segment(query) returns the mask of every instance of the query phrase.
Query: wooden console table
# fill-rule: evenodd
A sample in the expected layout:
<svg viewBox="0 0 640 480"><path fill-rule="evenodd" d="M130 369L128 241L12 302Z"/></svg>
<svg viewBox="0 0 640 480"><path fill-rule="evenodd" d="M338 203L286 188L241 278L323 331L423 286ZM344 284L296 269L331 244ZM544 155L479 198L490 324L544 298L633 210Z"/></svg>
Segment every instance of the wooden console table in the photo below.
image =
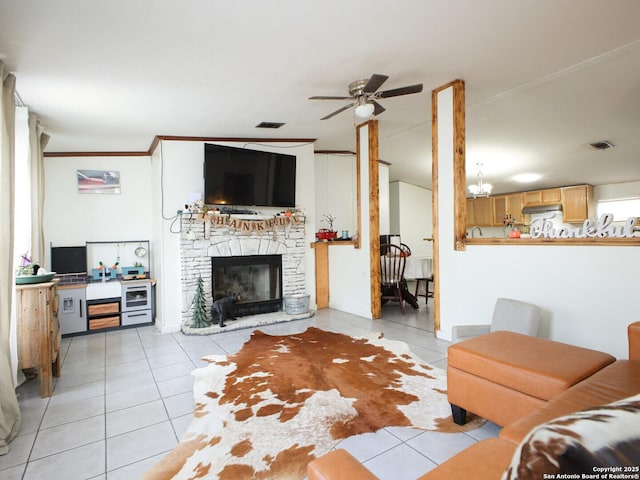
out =
<svg viewBox="0 0 640 480"><path fill-rule="evenodd" d="M61 363L59 352L61 337L58 316L58 280L36 284L20 285L16 286L17 317L18 365L20 369L35 368L39 369L41 397L51 397L53 389L53 376L60 377Z"/></svg>

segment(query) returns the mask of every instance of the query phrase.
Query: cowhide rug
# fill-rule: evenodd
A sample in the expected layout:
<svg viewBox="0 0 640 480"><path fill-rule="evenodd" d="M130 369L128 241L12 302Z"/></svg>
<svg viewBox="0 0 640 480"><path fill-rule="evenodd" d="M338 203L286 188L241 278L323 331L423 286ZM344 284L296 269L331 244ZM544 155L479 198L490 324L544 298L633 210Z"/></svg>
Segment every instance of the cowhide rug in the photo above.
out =
<svg viewBox="0 0 640 480"><path fill-rule="evenodd" d="M330 451L340 440L353 435L376 431L387 426L407 426L444 432L456 432L476 428L483 422L471 419L463 428L453 423L446 395L446 376L444 371L430 366L412 354L403 342L385 340L381 335L365 339L325 331L312 327L303 333L285 336L271 336L257 330L237 354L228 356L216 355L204 357L211 365L193 371L196 408L193 420L179 445L144 476L147 480L180 479L303 479L309 461Z"/></svg>

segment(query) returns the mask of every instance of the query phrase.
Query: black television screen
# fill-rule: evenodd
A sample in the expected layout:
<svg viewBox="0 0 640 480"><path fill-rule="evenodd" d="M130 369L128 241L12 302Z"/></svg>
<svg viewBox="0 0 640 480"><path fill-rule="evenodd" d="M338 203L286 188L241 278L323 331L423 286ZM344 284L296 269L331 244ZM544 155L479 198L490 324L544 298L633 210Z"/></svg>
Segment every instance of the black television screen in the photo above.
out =
<svg viewBox="0 0 640 480"><path fill-rule="evenodd" d="M209 205L252 206L295 207L296 156L292 155L211 144L205 144L204 179L205 204Z"/></svg>
<svg viewBox="0 0 640 480"><path fill-rule="evenodd" d="M86 273L87 269L86 246L70 246L66 247L51 247L51 271L60 274L71 274Z"/></svg>

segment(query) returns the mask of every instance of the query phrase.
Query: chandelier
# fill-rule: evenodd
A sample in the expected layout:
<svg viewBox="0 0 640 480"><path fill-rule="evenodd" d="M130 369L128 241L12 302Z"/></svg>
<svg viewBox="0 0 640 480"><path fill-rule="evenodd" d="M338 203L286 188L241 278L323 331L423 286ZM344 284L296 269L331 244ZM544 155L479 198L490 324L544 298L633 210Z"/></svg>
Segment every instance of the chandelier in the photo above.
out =
<svg viewBox="0 0 640 480"><path fill-rule="evenodd" d="M468 188L470 192L475 198L482 197L488 197L490 194L492 189L492 185L488 183L483 182L482 163L476 163L477 169L477 174L478 180L476 185L470 185Z"/></svg>

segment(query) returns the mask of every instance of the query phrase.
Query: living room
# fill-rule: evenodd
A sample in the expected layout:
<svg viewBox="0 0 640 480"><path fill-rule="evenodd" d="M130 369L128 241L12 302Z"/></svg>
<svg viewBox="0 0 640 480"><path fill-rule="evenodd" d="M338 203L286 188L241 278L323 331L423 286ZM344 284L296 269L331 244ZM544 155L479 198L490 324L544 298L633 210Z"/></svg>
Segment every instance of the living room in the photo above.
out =
<svg viewBox="0 0 640 480"><path fill-rule="evenodd" d="M145 95L143 87L125 95L131 103L126 111L146 128L134 141L128 142L127 127L107 127L107 121L97 109L77 114L95 131L110 130L123 142L93 141L88 137L65 144L68 131L52 132L52 144L45 150L44 173L45 205L43 223L45 255L49 255L49 245L74 245L88 241L147 239L151 241L151 263L156 282L156 326L164 334L178 331L187 304L181 296L179 214L193 193L202 191L202 158L205 139L242 147L258 142L261 149L290 152L298 157L297 204L309 214L306 232L305 278L312 305L315 301L314 232L321 225L315 197L315 151L333 148L316 139L312 122L339 105L308 105L307 96L318 93L342 93L327 91L327 80L317 80L306 73L307 86L293 110L309 109L303 121L305 129L269 135L255 135L254 118L241 136L236 128L205 123L215 107L209 105L187 126L175 127L156 124L153 113L141 111L134 98ZM438 162L438 202L434 204L434 217L438 217L438 287L437 294L438 328L435 334L439 341L450 341L453 326L472 323L485 323L491 316L497 297L510 297L533 303L543 308L539 336L609 353L618 358L627 357L626 326L637 317L637 281L635 272L640 264L640 251L633 245L612 242L588 245L554 244L493 244L467 243L464 250L456 249L456 221L459 211L452 157L440 156ZM407 143L417 124L430 130L429 96L432 90L457 78L465 78L463 65L442 70L426 83L427 76L412 77L411 67L403 67L401 78L390 77L395 86L423 80L428 93L384 102L390 114L394 107L420 110L419 121L398 128L380 116L380 157L394 163L394 158L385 156L393 143ZM337 247L332 265L338 273L335 287L349 286L333 297L335 309L371 320L371 306L368 250L365 245L360 249ZM118 170L122 186L120 195L77 195L76 170ZM357 144L353 116L330 128L343 138L338 147L354 152L363 149ZM620 32L617 38L589 51L610 52L627 44L627 53L637 51L638 39ZM432 162L428 139L422 139L422 156L413 162L416 173ZM164 106L176 116L186 115L197 103L175 101ZM47 112L46 103L33 107L44 126L60 112L56 107ZM338 76L329 89L340 90L347 79L357 76L361 63ZM2 59L16 71L18 92L23 79L26 93L29 84L14 58ZM382 61L366 66L365 76L373 69L383 71L400 65ZM237 85L245 97L253 86L246 78ZM471 96L482 77L465 79ZM615 19L630 16L619 12L637 7L621 2ZM279 59L280 72L294 68L292 61ZM263 101L252 94L247 111ZM368 222L369 208L362 208L362 221ZM336 52L343 48L335 38L330 40ZM82 89L71 103L82 104ZM223 115L229 124L236 121L228 112ZM554 72L568 64L557 60ZM306 58L304 52L296 51L293 58ZM350 54L338 62L349 65ZM428 216L419 206L416 215ZM573 17L564 11L565 22ZM294 18L302 26L304 18ZM74 79L65 85L76 85Z"/></svg>

